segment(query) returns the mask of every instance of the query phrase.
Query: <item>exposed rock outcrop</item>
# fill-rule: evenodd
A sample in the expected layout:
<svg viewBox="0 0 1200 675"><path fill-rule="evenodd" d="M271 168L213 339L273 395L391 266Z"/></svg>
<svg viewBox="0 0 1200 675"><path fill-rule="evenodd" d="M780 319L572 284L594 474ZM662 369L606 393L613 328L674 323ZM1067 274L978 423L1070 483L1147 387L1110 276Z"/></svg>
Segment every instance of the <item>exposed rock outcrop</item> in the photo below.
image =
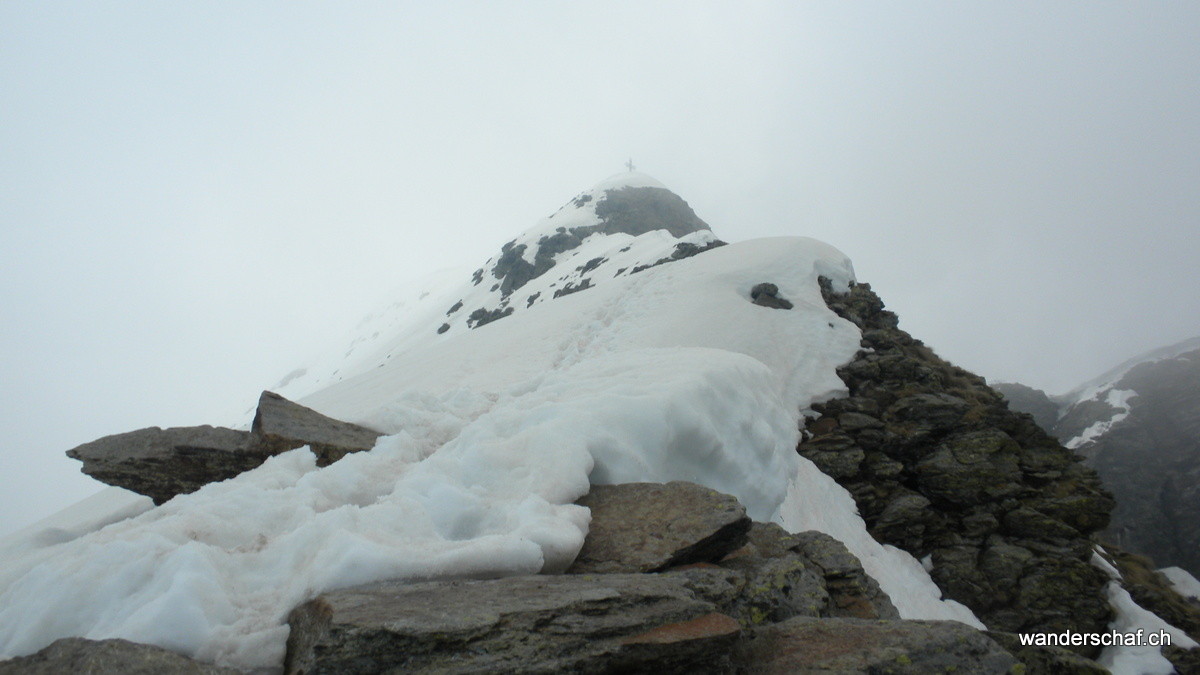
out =
<svg viewBox="0 0 1200 675"><path fill-rule="evenodd" d="M325 466L352 452L371 449L380 433L360 426L332 419L271 392L262 392L250 432L210 426L186 427L163 429L155 427L105 437L69 450L66 455L83 462L82 471L99 481L149 496L159 505L179 494L190 493L209 483L225 480L258 466L271 456L306 445L312 449L319 465Z"/></svg>
<svg viewBox="0 0 1200 675"><path fill-rule="evenodd" d="M825 300L834 311L862 328L864 350L838 371L850 394L817 407L820 416L809 421L799 451L850 490L871 533L880 541L902 548L932 564L931 576L947 596L968 605L990 628L1010 632L1073 630L1083 632L1103 631L1112 615L1101 591L1108 579L1090 564L1092 534L1106 526L1113 503L1094 473L1025 415L1008 411L1003 399L977 376L949 364L904 331L867 284L854 285L847 294L837 294L823 281Z"/></svg>
<svg viewBox="0 0 1200 675"><path fill-rule="evenodd" d="M64 675L68 674L105 675L236 675L239 671L198 662L162 648L118 639L95 641L82 638L63 638L32 655L0 662L0 675Z"/></svg>

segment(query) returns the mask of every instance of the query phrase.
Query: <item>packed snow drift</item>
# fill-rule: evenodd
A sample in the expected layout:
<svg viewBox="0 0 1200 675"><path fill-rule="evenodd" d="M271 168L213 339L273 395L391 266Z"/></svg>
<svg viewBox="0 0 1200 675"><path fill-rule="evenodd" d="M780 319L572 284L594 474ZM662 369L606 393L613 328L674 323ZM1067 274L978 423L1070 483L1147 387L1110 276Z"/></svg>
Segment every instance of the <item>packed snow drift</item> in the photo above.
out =
<svg viewBox="0 0 1200 675"><path fill-rule="evenodd" d="M659 260L678 249L679 238L665 231L605 233L585 214L578 247L556 253L554 269L569 274L601 257L606 271L585 289L543 302L519 302L521 310L471 330L464 318L439 334L448 306L482 301L492 287L469 280L429 294L340 364L304 370L284 390L323 413L384 431L375 448L319 469L306 447L272 458L255 470L156 506L117 500L113 516L75 527L58 523L52 536L26 532L0 549L0 658L32 653L60 637L121 638L163 646L200 659L245 669L278 667L283 655L288 611L323 591L377 580L482 577L562 571L577 553L587 531L589 511L572 503L596 483L687 480L739 497L754 519L775 521L793 530L820 529L846 542L906 618L950 618L983 627L965 606L943 600L921 564L900 550L879 545L867 533L849 494L795 452L802 415L812 404L845 393L835 370L859 350L860 331L825 307L816 279L823 275L843 290L854 280L850 262L841 252L809 238L778 238L728 245L632 273L633 262ZM750 290L766 281L795 306L783 311L751 304ZM564 206L578 210L625 185L618 176L589 192L596 198ZM524 282L523 296L546 292L563 276L545 275ZM541 241L546 222L518 241ZM685 236L701 243L712 240L706 229ZM645 176L629 174L634 187L647 187Z"/></svg>

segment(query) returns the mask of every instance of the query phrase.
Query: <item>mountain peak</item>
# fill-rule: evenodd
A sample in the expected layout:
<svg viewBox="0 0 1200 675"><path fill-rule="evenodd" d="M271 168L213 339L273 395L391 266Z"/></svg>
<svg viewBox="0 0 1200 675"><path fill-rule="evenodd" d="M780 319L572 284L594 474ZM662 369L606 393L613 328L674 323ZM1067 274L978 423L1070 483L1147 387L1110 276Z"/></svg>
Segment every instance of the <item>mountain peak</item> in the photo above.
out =
<svg viewBox="0 0 1200 675"><path fill-rule="evenodd" d="M682 259L723 244L684 200L647 174L631 171L611 176L571 199L558 210L501 247L501 251L473 273L471 284L447 313L448 320L437 330L447 332L460 322L472 329L546 300L594 287L595 283L633 274L656 265ZM512 300L522 288L521 300Z"/></svg>

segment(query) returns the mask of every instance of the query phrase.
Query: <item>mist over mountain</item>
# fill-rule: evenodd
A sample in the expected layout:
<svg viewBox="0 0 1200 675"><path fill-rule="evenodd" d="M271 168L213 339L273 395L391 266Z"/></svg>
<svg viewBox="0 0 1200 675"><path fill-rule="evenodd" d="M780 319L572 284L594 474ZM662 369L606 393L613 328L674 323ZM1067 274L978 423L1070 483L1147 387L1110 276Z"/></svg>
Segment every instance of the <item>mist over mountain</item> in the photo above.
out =
<svg viewBox="0 0 1200 675"><path fill-rule="evenodd" d="M4 669L75 669L104 660L111 672L156 659L173 667L269 672L509 671L516 672L751 672L817 669L871 673L898 663L912 671L1028 672L1171 672L1199 660L1200 612L1179 593L1195 579L1161 576L1098 541L1115 503L1095 471L1041 428L1009 407L982 378L948 363L908 332L841 251L803 236L724 243L685 201L650 176L630 171L604 180L512 239L473 272L447 274L366 319L348 337L348 347L294 370L263 395L250 429L152 428L111 436L69 450L86 472L114 486L110 492L0 541L0 655ZM1174 649L1092 643L1065 649L1023 645L1020 636L1056 632L1098 635L1114 630L1167 631ZM1145 386L1140 364L1088 399L1109 407L1076 436L1090 443L1134 413L1137 399L1115 385Z"/></svg>

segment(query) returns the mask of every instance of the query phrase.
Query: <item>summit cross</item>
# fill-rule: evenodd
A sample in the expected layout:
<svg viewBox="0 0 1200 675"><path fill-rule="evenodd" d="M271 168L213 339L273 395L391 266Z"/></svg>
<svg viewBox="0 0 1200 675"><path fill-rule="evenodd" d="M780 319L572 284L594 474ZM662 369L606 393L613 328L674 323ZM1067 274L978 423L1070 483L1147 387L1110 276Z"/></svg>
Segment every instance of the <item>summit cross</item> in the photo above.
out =
<svg viewBox="0 0 1200 675"><path fill-rule="evenodd" d="M625 164L625 165L631 173L632 172L636 169L633 163L631 157Z"/></svg>

